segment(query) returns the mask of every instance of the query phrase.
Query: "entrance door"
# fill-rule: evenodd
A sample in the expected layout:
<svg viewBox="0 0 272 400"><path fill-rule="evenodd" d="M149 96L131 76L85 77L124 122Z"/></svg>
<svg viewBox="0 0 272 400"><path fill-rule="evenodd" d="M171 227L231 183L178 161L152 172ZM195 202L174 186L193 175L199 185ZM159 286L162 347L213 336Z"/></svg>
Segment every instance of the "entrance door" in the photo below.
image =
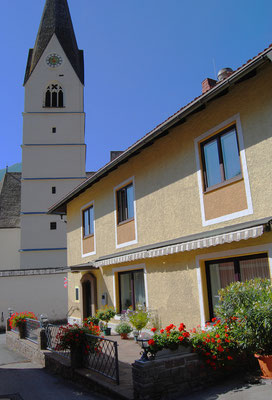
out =
<svg viewBox="0 0 272 400"><path fill-rule="evenodd" d="M82 308L81 306L82 318L84 319L90 316L94 316L96 312L97 305L97 301L96 296L97 298L96 287L96 278L90 273L86 274L85 274L81 280L82 290Z"/></svg>
<svg viewBox="0 0 272 400"><path fill-rule="evenodd" d="M90 316L92 316L92 303L91 288L91 284L89 280L85 281L87 282L83 282L83 317L86 318Z"/></svg>

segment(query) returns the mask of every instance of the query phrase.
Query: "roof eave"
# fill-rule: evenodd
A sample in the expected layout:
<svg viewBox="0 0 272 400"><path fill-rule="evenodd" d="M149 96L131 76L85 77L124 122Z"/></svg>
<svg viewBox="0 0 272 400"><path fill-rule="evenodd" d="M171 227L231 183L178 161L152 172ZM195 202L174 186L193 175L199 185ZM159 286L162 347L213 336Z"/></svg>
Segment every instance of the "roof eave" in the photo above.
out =
<svg viewBox="0 0 272 400"><path fill-rule="evenodd" d="M132 154L138 151L151 141L155 139L170 128L196 111L200 107L212 100L242 78L260 66L268 60L271 61L272 48L269 48L254 59L236 71L229 77L201 96L183 108L163 123L141 139L136 144L124 151L124 152L111 162L85 181L74 190L53 206L48 210L48 214L62 214L66 213L67 207L67 203L71 201L90 186L121 164L127 160Z"/></svg>

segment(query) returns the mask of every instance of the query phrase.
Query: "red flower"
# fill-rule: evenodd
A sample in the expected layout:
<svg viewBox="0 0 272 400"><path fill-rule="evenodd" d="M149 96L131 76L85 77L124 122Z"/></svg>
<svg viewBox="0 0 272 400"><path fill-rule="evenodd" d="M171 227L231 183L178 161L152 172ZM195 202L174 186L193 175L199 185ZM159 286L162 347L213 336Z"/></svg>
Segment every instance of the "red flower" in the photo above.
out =
<svg viewBox="0 0 272 400"><path fill-rule="evenodd" d="M149 345L152 346L156 343L155 342L153 339L150 339L148 342Z"/></svg>
<svg viewBox="0 0 272 400"><path fill-rule="evenodd" d="M184 337L180 336L177 338L181 341L185 340L184 339Z"/></svg>
<svg viewBox="0 0 272 400"><path fill-rule="evenodd" d="M229 360L233 360L234 359L230 356L227 356L228 361Z"/></svg>
<svg viewBox="0 0 272 400"><path fill-rule="evenodd" d="M152 329L151 327L151 330L153 333L156 332L157 328L153 327Z"/></svg>
<svg viewBox="0 0 272 400"><path fill-rule="evenodd" d="M215 337L218 338L221 336L218 334L216 334Z"/></svg>
<svg viewBox="0 0 272 400"><path fill-rule="evenodd" d="M160 333L164 333L164 329L162 329L161 328Z"/></svg>
<svg viewBox="0 0 272 400"><path fill-rule="evenodd" d="M181 323L178 329L180 332L184 331L186 327L185 324Z"/></svg>
<svg viewBox="0 0 272 400"><path fill-rule="evenodd" d="M212 318L212 322L215 322L216 320L216 318Z"/></svg>

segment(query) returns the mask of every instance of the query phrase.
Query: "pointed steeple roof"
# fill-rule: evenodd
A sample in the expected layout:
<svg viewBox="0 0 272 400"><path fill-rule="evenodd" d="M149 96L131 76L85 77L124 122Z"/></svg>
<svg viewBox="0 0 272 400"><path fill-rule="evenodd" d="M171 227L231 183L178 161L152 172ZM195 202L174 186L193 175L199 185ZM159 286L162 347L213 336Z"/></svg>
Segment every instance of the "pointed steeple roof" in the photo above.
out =
<svg viewBox="0 0 272 400"><path fill-rule="evenodd" d="M68 6L67 0L46 0L46 2L38 32L35 44L34 49L30 49L28 59L24 82L24 85L26 83L53 35L55 33L66 55L79 78L82 83L84 83L84 72L83 51L78 49L77 43Z"/></svg>

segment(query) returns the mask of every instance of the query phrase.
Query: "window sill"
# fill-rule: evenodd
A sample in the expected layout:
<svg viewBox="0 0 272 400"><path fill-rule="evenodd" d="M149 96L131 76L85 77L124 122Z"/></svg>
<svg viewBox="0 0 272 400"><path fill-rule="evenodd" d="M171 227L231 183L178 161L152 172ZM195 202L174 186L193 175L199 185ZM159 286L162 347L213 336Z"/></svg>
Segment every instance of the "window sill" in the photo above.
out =
<svg viewBox="0 0 272 400"><path fill-rule="evenodd" d="M218 184L212 186L204 190L203 193L204 195L211 192L219 189L226 186L230 185L239 181L243 180L243 176L241 174L237 176L225 181Z"/></svg>
<svg viewBox="0 0 272 400"><path fill-rule="evenodd" d="M65 107L66 106L59 107L55 106L57 107L48 107L50 106L46 107L48 106L43 106L43 108L48 109L64 109Z"/></svg>
<svg viewBox="0 0 272 400"><path fill-rule="evenodd" d="M90 235L83 236L83 240L93 237L94 237L94 234L90 234Z"/></svg>
<svg viewBox="0 0 272 400"><path fill-rule="evenodd" d="M132 221L134 221L134 217L129 219L128 219L118 223L117 226L117 227L123 225Z"/></svg>

